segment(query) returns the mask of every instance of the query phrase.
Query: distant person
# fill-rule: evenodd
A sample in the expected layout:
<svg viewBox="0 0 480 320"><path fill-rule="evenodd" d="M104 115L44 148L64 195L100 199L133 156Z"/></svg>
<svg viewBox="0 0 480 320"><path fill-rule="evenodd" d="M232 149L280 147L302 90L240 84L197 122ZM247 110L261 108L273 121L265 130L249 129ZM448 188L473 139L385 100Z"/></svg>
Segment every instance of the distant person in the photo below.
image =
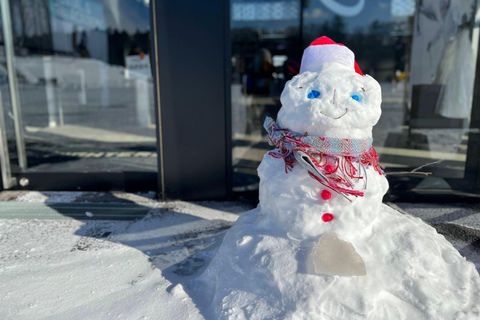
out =
<svg viewBox="0 0 480 320"><path fill-rule="evenodd" d="M80 41L77 46L77 36L78 32L75 26L72 33L72 44L74 52L76 52L80 57L85 58L90 58L90 54L88 49L87 47L88 43L87 34L85 30L81 32L81 37Z"/></svg>

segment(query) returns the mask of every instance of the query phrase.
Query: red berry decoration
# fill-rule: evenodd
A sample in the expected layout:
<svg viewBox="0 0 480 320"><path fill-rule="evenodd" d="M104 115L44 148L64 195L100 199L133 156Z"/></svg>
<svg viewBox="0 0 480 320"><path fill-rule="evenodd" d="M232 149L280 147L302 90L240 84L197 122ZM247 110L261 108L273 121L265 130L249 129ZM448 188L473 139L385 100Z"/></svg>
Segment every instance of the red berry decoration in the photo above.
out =
<svg viewBox="0 0 480 320"><path fill-rule="evenodd" d="M333 220L334 216L333 215L329 213L325 213L322 217L323 221L325 222L329 222L329 221Z"/></svg>
<svg viewBox="0 0 480 320"><path fill-rule="evenodd" d="M320 197L324 200L328 200L330 199L332 195L330 191L326 190L323 190L320 195L322 196Z"/></svg>
<svg viewBox="0 0 480 320"><path fill-rule="evenodd" d="M335 169L333 165L328 165L325 167L325 171L328 173L332 173Z"/></svg>

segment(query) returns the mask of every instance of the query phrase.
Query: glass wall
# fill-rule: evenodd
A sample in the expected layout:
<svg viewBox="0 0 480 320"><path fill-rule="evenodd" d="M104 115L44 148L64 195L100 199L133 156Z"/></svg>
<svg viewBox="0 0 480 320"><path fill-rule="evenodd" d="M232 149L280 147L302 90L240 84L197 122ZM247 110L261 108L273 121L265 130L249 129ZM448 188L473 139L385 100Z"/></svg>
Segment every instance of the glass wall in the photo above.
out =
<svg viewBox="0 0 480 320"><path fill-rule="evenodd" d="M153 87L150 65L150 37L149 0L11 0L10 4L11 30L13 36L15 71L18 91L20 114L15 116L12 107L11 86L13 78L7 77L6 54L3 28L0 55L0 85L13 172L157 172ZM21 130L14 134L14 117L21 118ZM18 151L18 140L25 145L25 155Z"/></svg>
<svg viewBox="0 0 480 320"><path fill-rule="evenodd" d="M382 117L373 132L374 144L389 179L392 192L414 191L420 193L470 193L478 178L469 174L467 163L478 163L478 150L469 146L469 137L478 130L471 121L473 96L478 45L477 0L427 0L420 1L408 0L336 1L317 0L297 1L267 0L231 0L232 90L232 114L234 193L259 189L256 170L266 151L270 149L262 125L266 115L275 118L280 106L280 95L285 83L298 73L303 50L315 39L324 35L349 47L355 54L356 61L363 72L374 77L382 87Z"/></svg>

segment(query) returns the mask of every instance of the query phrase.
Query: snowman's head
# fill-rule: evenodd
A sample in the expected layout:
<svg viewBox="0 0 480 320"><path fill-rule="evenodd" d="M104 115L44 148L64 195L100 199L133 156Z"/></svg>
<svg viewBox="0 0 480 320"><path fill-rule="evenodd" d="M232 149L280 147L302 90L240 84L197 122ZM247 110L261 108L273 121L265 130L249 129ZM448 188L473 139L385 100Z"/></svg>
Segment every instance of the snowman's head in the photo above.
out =
<svg viewBox="0 0 480 320"><path fill-rule="evenodd" d="M282 107L278 113L277 122L281 128L285 128L302 135L307 131L308 135L338 138L348 138L363 139L372 137L372 128L380 118L381 112L381 88L377 81L370 76L357 73L354 68L353 53L345 47L334 45L333 49L341 48L341 53L351 53L352 56L339 63L333 60L325 62L323 60L332 58L332 54L328 51L328 56L322 58L322 63L318 64L316 60L305 58L308 53L307 49L302 62L302 67L306 64L305 70L287 83L281 97ZM317 60L319 49L323 55L326 47L330 51L333 45L322 47L313 47L314 56Z"/></svg>

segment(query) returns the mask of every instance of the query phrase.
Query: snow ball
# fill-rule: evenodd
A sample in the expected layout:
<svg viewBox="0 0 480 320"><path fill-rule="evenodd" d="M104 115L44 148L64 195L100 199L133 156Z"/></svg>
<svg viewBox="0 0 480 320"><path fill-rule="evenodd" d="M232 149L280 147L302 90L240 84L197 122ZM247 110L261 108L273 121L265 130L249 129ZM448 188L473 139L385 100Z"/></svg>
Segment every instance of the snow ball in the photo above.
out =
<svg viewBox="0 0 480 320"><path fill-rule="evenodd" d="M89 211L85 212L85 214L86 216L91 218L92 216L93 218L93 213L91 212L87 212Z"/></svg>
<svg viewBox="0 0 480 320"><path fill-rule="evenodd" d="M174 286L171 291L172 295L177 296L185 296L186 294L182 285L183 284L178 284Z"/></svg>
<svg viewBox="0 0 480 320"><path fill-rule="evenodd" d="M242 239L238 240L237 241L237 247L243 246L250 242L252 239L252 237L250 236L244 236Z"/></svg>
<svg viewBox="0 0 480 320"><path fill-rule="evenodd" d="M277 121L280 127L288 129L302 135L306 132L310 135L317 136L324 136L336 138L352 138L363 139L371 137L373 127L379 119L381 114L381 88L377 81L368 75L362 76L335 63L331 63L319 72L304 72L296 76L287 83L281 97L282 107L278 114ZM321 94L315 97L310 94L314 89ZM356 96L358 100L351 97Z"/></svg>
<svg viewBox="0 0 480 320"><path fill-rule="evenodd" d="M446 262L450 264L455 263L456 261L454 253L446 250L442 252L442 257L444 260Z"/></svg>

